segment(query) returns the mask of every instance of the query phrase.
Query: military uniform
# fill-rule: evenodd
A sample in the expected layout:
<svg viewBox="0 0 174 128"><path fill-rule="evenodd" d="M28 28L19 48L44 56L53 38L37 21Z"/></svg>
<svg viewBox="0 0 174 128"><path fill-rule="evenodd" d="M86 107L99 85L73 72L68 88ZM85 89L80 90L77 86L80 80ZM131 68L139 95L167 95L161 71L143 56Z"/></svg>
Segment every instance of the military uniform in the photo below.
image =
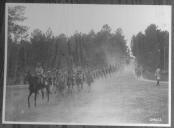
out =
<svg viewBox="0 0 174 128"><path fill-rule="evenodd" d="M44 74L44 70L43 69L41 66L37 66L39 67L36 67L35 71L36 73L37 78L38 76L38 81L41 83L43 83Z"/></svg>
<svg viewBox="0 0 174 128"><path fill-rule="evenodd" d="M160 68L157 68L155 74L155 75L157 82L156 86L160 85L159 84L159 83L161 76L160 72Z"/></svg>

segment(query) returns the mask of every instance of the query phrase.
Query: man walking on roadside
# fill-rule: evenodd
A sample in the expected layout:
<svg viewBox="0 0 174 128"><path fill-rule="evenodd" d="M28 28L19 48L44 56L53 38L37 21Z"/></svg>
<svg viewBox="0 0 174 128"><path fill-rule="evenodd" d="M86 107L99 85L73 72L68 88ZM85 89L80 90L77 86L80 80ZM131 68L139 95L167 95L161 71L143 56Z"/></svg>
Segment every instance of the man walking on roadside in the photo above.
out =
<svg viewBox="0 0 174 128"><path fill-rule="evenodd" d="M161 75L160 72L160 68L158 67L155 72L155 76L157 81L156 86L160 86L160 83L159 85Z"/></svg>

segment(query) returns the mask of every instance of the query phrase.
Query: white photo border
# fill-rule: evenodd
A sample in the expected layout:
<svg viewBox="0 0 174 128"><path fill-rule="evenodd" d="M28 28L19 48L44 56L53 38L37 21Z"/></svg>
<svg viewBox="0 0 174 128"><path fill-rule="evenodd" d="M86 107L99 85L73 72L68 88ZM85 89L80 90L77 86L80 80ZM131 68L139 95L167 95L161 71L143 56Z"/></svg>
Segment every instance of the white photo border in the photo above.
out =
<svg viewBox="0 0 174 128"><path fill-rule="evenodd" d="M98 123L94 124L78 123L64 123L58 122L60 123L48 122L24 122L10 121L6 121L5 118L5 114L6 92L7 68L7 57L8 51L7 53L8 33L8 5L25 5L29 3L6 3L5 6L5 52L4 69L4 77L3 92L3 96L2 113L2 124L22 124L39 125L80 125L97 126L139 126L156 127L170 127L171 125L171 80L172 80L171 76L171 72L172 56L172 5L130 5L123 5L126 6L166 6L170 7L171 11L171 19L170 26L171 30L169 32L169 61L168 65L169 69L168 73L169 77L168 84L168 123L166 124L145 124L127 123L129 124L120 123L114 124L116 123L110 124L103 124L105 125ZM34 4L60 4L62 3L31 3ZM115 4L115 6L120 6L119 4ZM65 4L61 4L63 5L67 5ZM29 4L31 4L30 2ZM70 3L66 3L68 4ZM82 5L84 5L83 3ZM96 3L95 5L97 5Z"/></svg>

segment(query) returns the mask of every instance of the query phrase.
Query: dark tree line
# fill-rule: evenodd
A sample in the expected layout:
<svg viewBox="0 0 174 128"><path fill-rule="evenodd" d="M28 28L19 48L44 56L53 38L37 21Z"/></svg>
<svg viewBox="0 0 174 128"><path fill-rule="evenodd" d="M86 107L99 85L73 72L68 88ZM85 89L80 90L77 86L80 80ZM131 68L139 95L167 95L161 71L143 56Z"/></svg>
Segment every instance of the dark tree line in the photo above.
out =
<svg viewBox="0 0 174 128"><path fill-rule="evenodd" d="M18 44L12 40L8 40L8 78L11 79L19 80L21 75L22 75L28 70L33 71L37 63L40 62L47 71L54 68L61 69L67 69L71 67L83 67L83 68L87 67L93 69L93 68L102 67L112 63L108 58L115 58L115 63L117 63L116 60L122 56L129 56L128 47L127 49L126 42L119 28L115 33L111 33L109 25L104 25L100 31L96 33L93 31L87 34L77 33L70 37L66 37L66 35L62 34L58 36L53 36L51 29L44 33L38 29L34 30L31 35L30 41L22 40Z"/></svg>
<svg viewBox="0 0 174 128"><path fill-rule="evenodd" d="M146 71L154 72L157 67L159 67L163 70L167 70L168 68L168 59L169 41L169 32L158 29L156 25L152 24L146 28L146 29L144 33L140 32L132 37L131 46L132 52L133 54L136 58L138 65L142 65L144 69L148 70Z"/></svg>
<svg viewBox="0 0 174 128"><path fill-rule="evenodd" d="M43 66L45 70L51 70L55 68L58 69L63 69L68 70L69 68L78 67L86 68L87 67L91 69L102 67L111 64L119 63L122 56L129 57L129 51L124 38L121 28L119 28L112 34L111 29L107 24L103 25L103 26L99 32L94 32L92 29L88 34L76 32L71 37L67 37L64 33L54 37L52 30L49 28L44 34L40 29L36 29L32 32L29 41L28 38L28 32L27 34L28 27L18 24L26 19L25 15L25 8L22 6L17 6L9 8L8 21L9 26L8 27L8 59L7 78L9 84L12 84L21 82L26 71L33 71L37 63L40 62Z"/></svg>

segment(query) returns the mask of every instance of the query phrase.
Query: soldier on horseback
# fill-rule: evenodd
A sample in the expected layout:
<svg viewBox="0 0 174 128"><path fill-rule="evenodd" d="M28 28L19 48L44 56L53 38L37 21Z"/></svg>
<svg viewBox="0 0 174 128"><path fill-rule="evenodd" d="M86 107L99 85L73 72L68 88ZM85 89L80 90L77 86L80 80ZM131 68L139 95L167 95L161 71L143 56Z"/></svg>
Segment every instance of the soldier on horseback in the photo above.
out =
<svg viewBox="0 0 174 128"><path fill-rule="evenodd" d="M38 82L42 84L43 84L44 80L44 70L41 64L42 63L37 63L35 70L37 78L38 78Z"/></svg>

